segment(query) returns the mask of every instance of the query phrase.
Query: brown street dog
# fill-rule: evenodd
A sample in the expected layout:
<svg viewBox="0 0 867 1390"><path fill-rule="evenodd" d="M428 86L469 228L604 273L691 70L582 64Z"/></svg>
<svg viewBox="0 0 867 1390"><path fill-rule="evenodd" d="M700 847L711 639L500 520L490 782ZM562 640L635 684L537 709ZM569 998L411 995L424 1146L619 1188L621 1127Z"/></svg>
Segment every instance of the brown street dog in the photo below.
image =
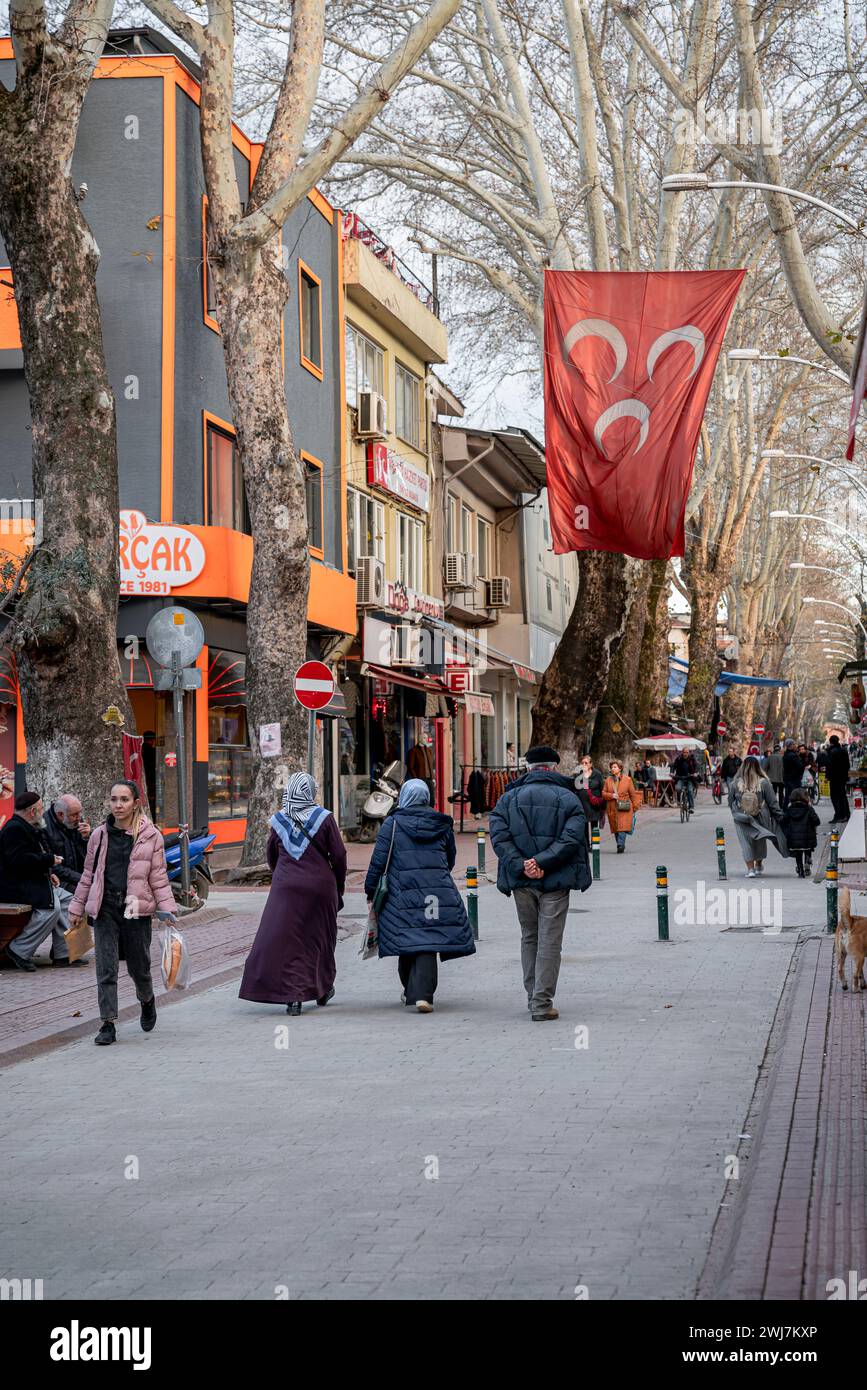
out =
<svg viewBox="0 0 867 1390"><path fill-rule="evenodd" d="M848 989L845 970L847 954L852 956L854 965L853 991L867 990L867 983L864 972L864 963L867 956L867 917L861 916L852 917L850 889L843 887L839 893L839 919L835 937L835 948L838 960L838 973L842 989Z"/></svg>

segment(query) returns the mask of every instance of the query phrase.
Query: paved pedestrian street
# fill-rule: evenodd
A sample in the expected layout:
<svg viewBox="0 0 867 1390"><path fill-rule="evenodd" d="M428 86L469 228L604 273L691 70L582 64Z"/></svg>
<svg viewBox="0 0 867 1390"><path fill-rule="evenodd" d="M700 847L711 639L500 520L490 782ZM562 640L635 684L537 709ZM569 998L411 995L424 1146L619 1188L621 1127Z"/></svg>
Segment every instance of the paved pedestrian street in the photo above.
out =
<svg viewBox="0 0 867 1390"><path fill-rule="evenodd" d="M695 1297L735 1155L748 1167L751 1143L744 1128L772 1028L802 936L823 931L824 893L771 851L764 882L746 884L730 816L703 795L697 814L686 827L669 811L644 811L624 856L603 836L602 880L571 900L558 993L559 1022L532 1024L523 993L514 905L487 882L480 891L480 939L476 956L442 965L434 1014L402 1008L395 961L360 961L357 936L340 941L334 1004L287 1019L282 1008L241 1002L236 978L162 1010L153 1035L123 1021L116 1047L96 1050L90 1036L0 1071L2 1143L16 1170L15 1200L3 1208L3 1275L43 1279L47 1298L316 1299L689 1299ZM718 886L714 826L726 824L730 887L782 890L783 931L690 923L679 890ZM655 868L666 863L671 883L671 941L657 941ZM357 892L347 899L346 918L364 911ZM463 840L456 870L462 873L469 854Z"/></svg>

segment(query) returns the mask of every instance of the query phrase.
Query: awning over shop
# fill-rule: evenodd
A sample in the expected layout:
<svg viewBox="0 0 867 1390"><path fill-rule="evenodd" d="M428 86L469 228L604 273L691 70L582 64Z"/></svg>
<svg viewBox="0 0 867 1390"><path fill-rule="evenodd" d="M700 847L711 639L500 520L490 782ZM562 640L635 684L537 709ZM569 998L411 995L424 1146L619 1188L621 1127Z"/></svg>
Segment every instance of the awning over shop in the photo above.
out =
<svg viewBox="0 0 867 1390"><path fill-rule="evenodd" d="M769 688L787 687L790 683L787 679L749 675L723 670L719 675L714 693L718 697L723 695L734 686L747 686ZM683 695L688 677L689 663L680 658L669 657L669 674L668 699L672 700Z"/></svg>
<svg viewBox="0 0 867 1390"><path fill-rule="evenodd" d="M491 696L487 694L470 692L464 692L463 699L468 713L486 716L493 716L495 712Z"/></svg>
<svg viewBox="0 0 867 1390"><path fill-rule="evenodd" d="M770 688L779 688L788 687L790 683L788 679L754 676L726 671L721 671L715 693L719 695L724 694L729 687L737 685Z"/></svg>
<svg viewBox="0 0 867 1390"><path fill-rule="evenodd" d="M385 668L369 663L365 663L362 668L362 674L381 680L419 690L429 691L444 695L449 694L440 679L428 677L418 677L394 668Z"/></svg>

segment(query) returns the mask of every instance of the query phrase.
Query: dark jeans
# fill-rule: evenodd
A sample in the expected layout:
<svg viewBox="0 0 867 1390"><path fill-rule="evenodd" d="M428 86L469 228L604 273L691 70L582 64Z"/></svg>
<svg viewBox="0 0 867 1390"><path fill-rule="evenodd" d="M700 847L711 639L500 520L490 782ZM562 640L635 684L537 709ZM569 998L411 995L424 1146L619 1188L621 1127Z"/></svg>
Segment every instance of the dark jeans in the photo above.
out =
<svg viewBox="0 0 867 1390"><path fill-rule="evenodd" d="M798 873L807 876L811 871L811 860L812 850L794 850Z"/></svg>
<svg viewBox="0 0 867 1390"><path fill-rule="evenodd" d="M417 954L399 955L398 960L399 976L405 992L407 1006L414 1005L420 1000L432 1003L438 979L437 953L426 952Z"/></svg>
<svg viewBox="0 0 867 1390"><path fill-rule="evenodd" d="M830 795L834 812L834 821L841 822L849 819L850 815L846 791L846 783L835 781L829 783Z"/></svg>
<svg viewBox="0 0 867 1390"><path fill-rule="evenodd" d="M116 1021L118 1014L118 971L121 951L126 962L127 970L135 985L139 1003L149 1002L154 996L150 958L152 931L152 919L148 917L129 920L123 917L123 905L108 900L108 890L99 914L93 924L99 1009L101 1021Z"/></svg>

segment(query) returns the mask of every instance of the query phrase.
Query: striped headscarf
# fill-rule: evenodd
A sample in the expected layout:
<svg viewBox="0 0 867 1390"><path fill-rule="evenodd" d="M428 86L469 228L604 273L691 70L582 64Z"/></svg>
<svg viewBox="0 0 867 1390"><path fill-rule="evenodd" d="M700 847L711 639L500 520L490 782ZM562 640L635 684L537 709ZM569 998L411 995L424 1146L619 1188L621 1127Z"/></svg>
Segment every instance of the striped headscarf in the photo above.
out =
<svg viewBox="0 0 867 1390"><path fill-rule="evenodd" d="M292 859L299 860L311 843L309 837L315 835L323 822L330 813L324 808L317 805L315 800L317 788L314 778L309 774L300 772L290 775L285 789L281 811L271 817L269 823Z"/></svg>
<svg viewBox="0 0 867 1390"><path fill-rule="evenodd" d="M289 815L294 822L303 824L316 804L317 787L314 778L307 772L297 772L290 776L285 788L282 806L283 812Z"/></svg>

